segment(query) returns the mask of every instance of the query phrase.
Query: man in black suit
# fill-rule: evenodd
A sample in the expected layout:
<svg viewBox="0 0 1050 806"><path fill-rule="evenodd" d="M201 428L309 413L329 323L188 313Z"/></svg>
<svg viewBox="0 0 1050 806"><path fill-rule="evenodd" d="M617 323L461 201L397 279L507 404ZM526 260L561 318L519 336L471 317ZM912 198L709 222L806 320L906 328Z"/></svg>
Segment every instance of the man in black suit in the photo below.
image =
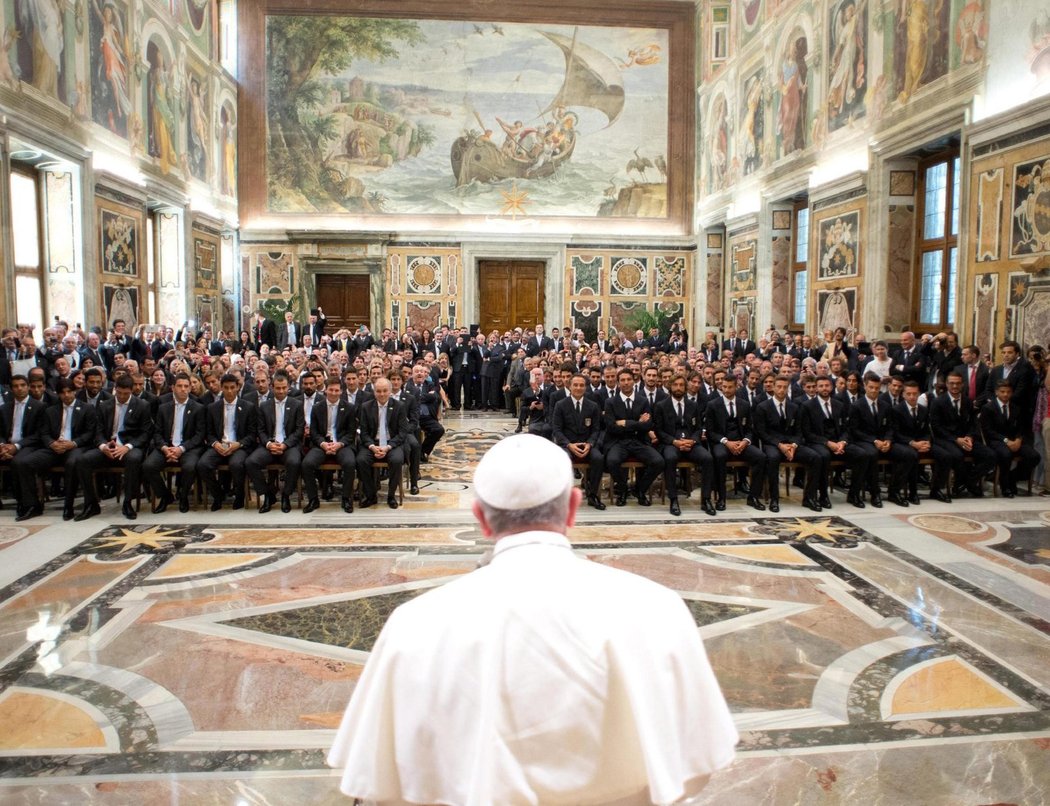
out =
<svg viewBox="0 0 1050 806"><path fill-rule="evenodd" d="M918 382L913 380L904 383L901 402L894 407L895 422L894 437L896 444L912 450L910 471L908 475L908 503L914 507L920 504L918 493L919 459L932 457L934 464L933 482L931 486L931 497L937 497L933 494L938 490L943 489L950 457L947 453L933 443L930 426L928 409L918 403L921 392Z"/></svg>
<svg viewBox="0 0 1050 806"><path fill-rule="evenodd" d="M203 451L205 439L205 407L190 396L190 377L184 373L178 373L174 380L172 398L158 406L152 440L153 449L143 462L143 477L152 488L154 495L153 514L162 514L175 499L169 491L163 473L165 466L179 466L178 493L179 510L184 513L189 511L189 496L192 485L196 477L198 461Z"/></svg>
<svg viewBox="0 0 1050 806"><path fill-rule="evenodd" d="M779 512L779 469L782 461L797 462L805 467L805 483L802 504L817 513L822 510L817 498L816 490L820 460L816 452L803 443L801 407L787 399L791 381L787 376L778 376L774 381L774 396L759 402L753 412L753 431L762 444L762 449L766 458L766 479L769 492L769 508L771 512Z"/></svg>
<svg viewBox="0 0 1050 806"><path fill-rule="evenodd" d="M461 334L456 340L456 344L450 354L450 365L452 372L449 387L449 400L451 409L457 409L461 407L466 410L471 408L471 396L472 380L476 370L474 363L476 354L469 336Z"/></svg>
<svg viewBox="0 0 1050 806"><path fill-rule="evenodd" d="M755 367L747 375L743 388L738 388L737 397L742 398L746 400L752 412L754 412L759 404L768 398L768 396L762 386L762 380L760 371Z"/></svg>
<svg viewBox="0 0 1050 806"><path fill-rule="evenodd" d="M259 345L265 344L272 349L277 342L277 332L275 323L267 318L262 310L258 310L256 314L256 319L252 327L252 340L258 350Z"/></svg>
<svg viewBox="0 0 1050 806"><path fill-rule="evenodd" d="M94 477L95 470L107 467L124 467L124 497L122 512L127 519L134 520L137 516L131 501L138 495L142 465L149 446L153 427L150 404L132 396L133 383L130 375L122 374L114 383L114 399L98 403L97 410L96 448L85 451L76 464L84 492L84 507L74 520L82 521L101 513Z"/></svg>
<svg viewBox="0 0 1050 806"><path fill-rule="evenodd" d="M404 442L403 451L409 464L410 490L410 495L418 495L421 457L421 444L419 440L420 426L420 408L419 399L411 392L403 388L403 379L401 373L396 370L392 370L387 377L391 384L391 399L399 403L404 410L408 425Z"/></svg>
<svg viewBox="0 0 1050 806"><path fill-rule="evenodd" d="M902 490L916 460L915 453L896 442L894 432L895 420L890 406L880 400L881 379L876 373L868 373L864 378L864 395L854 402L849 413L849 426L851 440L868 455L867 484L871 504L878 509L882 506L878 478L878 462L881 458L890 460L890 476L887 493L888 500L898 506L907 507L909 502L902 495Z"/></svg>
<svg viewBox="0 0 1050 806"><path fill-rule="evenodd" d="M558 403L569 396L568 385L574 372L572 363L554 367L553 374L554 384L545 387L542 399L544 406L544 419L543 428L531 428L529 433L536 433L549 439L553 439L553 424L554 410Z"/></svg>
<svg viewBox="0 0 1050 806"><path fill-rule="evenodd" d="M529 378L529 384L524 390L522 395L518 426L515 433L520 433L527 423L529 433L534 433L540 436L547 436L544 414L544 405L545 393L548 387L544 385L544 373L542 369L536 368L531 371Z"/></svg>
<svg viewBox="0 0 1050 806"><path fill-rule="evenodd" d="M63 467L65 496L62 519L69 520L74 517L74 501L78 487L77 461L84 452L95 444L97 421L95 408L76 399L76 389L68 379L61 379L56 388L60 405L45 409L42 421L42 443L39 449L17 453L12 464L22 488L22 495L29 513L23 519L42 513L43 508L37 494L37 480L48 475L53 467Z"/></svg>
<svg viewBox="0 0 1050 806"><path fill-rule="evenodd" d="M424 363L420 362L412 367L412 378L406 386L419 400L419 426L425 435L420 448L420 462L427 463L431 453L438 442L445 433L445 429L437 418L440 405L440 398L437 385Z"/></svg>
<svg viewBox="0 0 1050 806"><path fill-rule="evenodd" d="M294 348L301 344L303 332L302 325L294 321L294 313L290 310L286 310L284 316L284 322L280 328L276 331L276 346L278 350L282 351L289 348Z"/></svg>
<svg viewBox="0 0 1050 806"><path fill-rule="evenodd" d="M643 384L639 389L639 393L644 397L649 406L650 412L655 413L656 404L668 397L668 394L659 383L660 377L659 369L655 366L649 366L643 371L642 378Z"/></svg>
<svg viewBox="0 0 1050 806"><path fill-rule="evenodd" d="M297 488L302 458L301 448L304 429L303 403L289 395L290 379L285 370L278 370L274 375L272 383L273 395L259 404L257 417L258 445L246 460L245 468L259 499L259 513L264 514L270 511L276 500L276 495L271 489L268 478L269 467L274 464L283 465L285 478L281 498L281 509L284 514L291 511L291 495Z"/></svg>
<svg viewBox="0 0 1050 806"><path fill-rule="evenodd" d="M754 444L750 408L746 400L737 396L737 378L729 373L722 379L720 395L708 399L705 409L705 426L715 468L716 510L724 510L726 495L726 464L730 459L746 461L750 467L750 481L747 490L747 504L757 510L763 511L767 508L759 499L764 476L766 462L765 453Z"/></svg>
<svg viewBox="0 0 1050 806"><path fill-rule="evenodd" d="M464 379L464 390L469 382L470 388L470 408L480 410L486 407L488 386L484 381L484 369L491 354L484 335L479 332L472 342L470 359L471 373L470 380Z"/></svg>
<svg viewBox="0 0 1050 806"><path fill-rule="evenodd" d="M553 339L545 335L543 325L537 325L535 331L535 335L529 338L526 344L526 357L533 357L546 350L550 350L554 348L554 343Z"/></svg>
<svg viewBox="0 0 1050 806"><path fill-rule="evenodd" d="M916 380L922 389L926 389L928 358L921 345L917 344L914 333L905 330L901 335L900 345L891 354L893 362L891 371L902 376L906 380Z"/></svg>
<svg viewBox="0 0 1050 806"><path fill-rule="evenodd" d="M869 455L850 440L848 425L849 415L844 404L832 398L832 382L826 375L816 379L817 395L803 404L802 428L806 445L817 453L819 478L819 503L822 508L831 508L828 487L830 464L832 460L843 460L852 475L846 500L855 507L864 508L862 497L862 486L867 476L869 461Z"/></svg>
<svg viewBox="0 0 1050 806"><path fill-rule="evenodd" d="M103 356L99 349L101 345L98 333L89 333L87 337L85 345L81 347L79 351L82 363L86 359L90 360L94 366L103 369L107 369Z"/></svg>
<svg viewBox="0 0 1050 806"><path fill-rule="evenodd" d="M310 310L308 322L304 330L304 335L310 335L314 345L319 345L324 334L327 324L327 320L322 310L319 306Z"/></svg>
<svg viewBox="0 0 1050 806"><path fill-rule="evenodd" d="M343 397L339 379L333 375L326 383L323 401L314 405L311 413L310 436L310 450L302 461L302 476L307 502L303 509L304 514L309 514L319 508L319 500L317 476L322 463L339 463L343 474L343 483L341 500L343 511L349 514L353 512L353 489L357 459L357 431L358 421L357 408Z"/></svg>
<svg viewBox="0 0 1050 806"><path fill-rule="evenodd" d="M493 337L489 341L487 353L481 368L481 395L480 406L486 410L499 411L502 407L503 398L502 381L507 361L507 348Z"/></svg>
<svg viewBox="0 0 1050 806"><path fill-rule="evenodd" d="M377 503L377 490L373 467L375 462L384 460L388 465L388 505L392 510L398 507L397 492L400 482L404 458L403 446L409 426L404 406L391 399L391 385L389 379L381 378L373 384L374 398L368 400L361 406L359 417L361 445L357 458L357 469L362 494L361 507L366 508Z"/></svg>
<svg viewBox="0 0 1050 806"><path fill-rule="evenodd" d="M988 382L990 371L987 365L982 361L980 347L976 345L970 345L962 349L962 358L963 362L952 369L963 376L964 380L963 391L979 412L991 398Z"/></svg>
<svg viewBox="0 0 1050 806"><path fill-rule="evenodd" d="M1038 388L1037 377L1031 365L1022 357L1020 345L1015 341L1009 340L1000 344L1001 364L995 366L989 373L987 383L985 401L995 398L999 381L1006 380L1012 388L1011 405L1016 407L1021 422L1032 423ZM1033 436L1030 427L1025 435L1025 442L1030 442Z"/></svg>
<svg viewBox="0 0 1050 806"><path fill-rule="evenodd" d="M628 459L635 459L644 463L645 471L637 481L636 492L639 505L652 506L647 493L652 483L663 469L664 464L662 456L652 445L656 441L652 416L646 399L636 392L633 375L630 370L623 369L617 374L619 392L606 402L603 414L605 429L605 454L606 464L614 482L617 506L625 506L627 494L627 475L621 464Z"/></svg>
<svg viewBox="0 0 1050 806"><path fill-rule="evenodd" d="M947 378L948 391L932 400L929 406L931 428L935 444L942 449L947 456L949 467L954 471L955 481L950 495L936 494L931 484L931 497L950 503L952 497L960 495L964 485L974 497L983 497L982 480L995 466L995 454L980 441L977 417L972 404L963 394L964 379L962 375L952 371ZM967 455L973 459L971 463L963 462Z"/></svg>
<svg viewBox="0 0 1050 806"><path fill-rule="evenodd" d="M104 389L105 381L105 373L101 368L93 367L85 371L84 380L84 388L77 393L77 399L94 407L101 402L111 399L111 394Z"/></svg>
<svg viewBox="0 0 1050 806"><path fill-rule="evenodd" d="M717 514L711 497L712 483L714 475L714 461L709 451L701 445L703 430L703 404L686 398L687 380L684 375L675 375L670 382L671 394L657 403L653 420L664 462L664 478L667 494L670 499L670 514L680 517L681 511L678 501L678 462L688 462L699 471L701 483L701 507L710 517Z"/></svg>
<svg viewBox="0 0 1050 806"><path fill-rule="evenodd" d="M26 464L41 445L41 434L46 408L41 402L30 396L28 379L22 374L12 375L10 383L11 396L0 409L0 463L9 464L14 472L13 487L17 502L16 519L20 521L41 514L43 509L36 495L35 477L26 472ZM28 489L30 477L32 481L32 489Z"/></svg>
<svg viewBox="0 0 1050 806"><path fill-rule="evenodd" d="M600 499L600 488L605 459L599 447L601 411L597 403L586 397L587 381L581 373L571 376L569 383L569 396L562 399L555 405L552 423L554 442L567 451L573 463L588 463L586 490L587 504L596 509L603 511L606 507Z"/></svg>
<svg viewBox="0 0 1050 806"><path fill-rule="evenodd" d="M208 446L197 465L199 479L207 486L212 498L211 511L218 511L222 507L224 496L217 477L217 468L224 462L228 464L233 492L233 509L238 510L244 507L244 488L247 458L255 448L258 428L257 409L255 405L238 397L240 385L236 375L228 373L221 377L222 396L206 409L206 438Z"/></svg>
<svg viewBox="0 0 1050 806"><path fill-rule="evenodd" d="M1021 413L1018 407L1012 403L1013 388L1008 379L999 381L995 389L996 399L985 404L979 415L979 420L986 444L994 452L999 471L999 484L1004 497L1013 498L1017 493L1017 480L1027 480L1039 461L1039 455L1031 445L1024 443ZM1015 459L1017 463L1016 469L1010 469Z"/></svg>

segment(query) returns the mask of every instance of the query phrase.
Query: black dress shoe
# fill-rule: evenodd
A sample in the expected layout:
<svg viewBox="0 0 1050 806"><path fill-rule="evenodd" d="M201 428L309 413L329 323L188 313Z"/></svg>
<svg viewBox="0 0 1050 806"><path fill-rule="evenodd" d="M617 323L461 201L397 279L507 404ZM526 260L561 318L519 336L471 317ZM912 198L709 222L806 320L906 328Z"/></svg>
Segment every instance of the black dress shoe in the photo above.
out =
<svg viewBox="0 0 1050 806"><path fill-rule="evenodd" d="M983 488L978 485L973 487L969 488L969 493L971 497L978 498L983 498L984 496Z"/></svg>
<svg viewBox="0 0 1050 806"><path fill-rule="evenodd" d="M851 495L853 494L847 496L847 502L853 506L861 509L865 508L865 504L862 498L858 495Z"/></svg>
<svg viewBox="0 0 1050 806"><path fill-rule="evenodd" d="M167 507L176 499L169 493L165 493L154 505L151 510L153 514L161 514L166 511Z"/></svg>
<svg viewBox="0 0 1050 806"><path fill-rule="evenodd" d="M770 512L775 513L779 513L780 509L778 500L771 500L768 508Z"/></svg>
<svg viewBox="0 0 1050 806"><path fill-rule="evenodd" d="M134 520L137 518L137 514L134 508L130 502L125 502L122 506L122 513L124 517L130 520Z"/></svg>
<svg viewBox="0 0 1050 806"><path fill-rule="evenodd" d="M393 498L389 498L387 502L388 507L392 509L397 509L399 505L397 499Z"/></svg>
<svg viewBox="0 0 1050 806"><path fill-rule="evenodd" d="M587 496L587 501L588 505L600 511L606 509L606 505L600 500L599 496L592 494Z"/></svg>
<svg viewBox="0 0 1050 806"><path fill-rule="evenodd" d="M888 495L888 500L892 503L900 507L907 507L909 502L898 493L895 492Z"/></svg>
<svg viewBox="0 0 1050 806"><path fill-rule="evenodd" d="M189 512L190 508L190 503L188 497L184 498L180 497L178 504L180 513L185 513Z"/></svg>
<svg viewBox="0 0 1050 806"><path fill-rule="evenodd" d="M519 425L515 430L514 433L517 434L522 432L522 426Z"/></svg>
<svg viewBox="0 0 1050 806"><path fill-rule="evenodd" d="M42 504L38 504L25 510L16 516L15 521L18 522L24 521L43 514L44 509Z"/></svg>
<svg viewBox="0 0 1050 806"><path fill-rule="evenodd" d="M930 498L934 500L940 501L948 504L952 503L952 497L942 491L938 490L935 490L930 492Z"/></svg>
<svg viewBox="0 0 1050 806"><path fill-rule="evenodd" d="M429 454L421 454L420 459L421 463L425 463L423 464L429 463L430 459Z"/></svg>
<svg viewBox="0 0 1050 806"><path fill-rule="evenodd" d="M716 511L715 507L713 503L710 499L705 499L701 505L702 510L709 516L716 516Z"/></svg>
<svg viewBox="0 0 1050 806"><path fill-rule="evenodd" d="M275 500L270 496L266 494L262 499L258 508L258 514L266 514L271 510Z"/></svg>
<svg viewBox="0 0 1050 806"><path fill-rule="evenodd" d="M724 498L719 498L714 506L717 511L724 511L726 508L726 504Z"/></svg>
<svg viewBox="0 0 1050 806"><path fill-rule="evenodd" d="M320 505L319 499L315 498L311 498L307 503L302 510L303 514L308 514L318 509Z"/></svg>
<svg viewBox="0 0 1050 806"><path fill-rule="evenodd" d="M75 515L74 509L72 505L66 505L63 509L62 518L65 522L73 519Z"/></svg>
<svg viewBox="0 0 1050 806"><path fill-rule="evenodd" d="M737 484L736 489L740 492L744 494L750 495L751 491L748 481L742 481Z"/></svg>
<svg viewBox="0 0 1050 806"><path fill-rule="evenodd" d="M282 513L290 513L292 508L290 500L290 497L286 495L282 495L281 500L281 509Z"/></svg>
<svg viewBox="0 0 1050 806"><path fill-rule="evenodd" d="M1003 490L1001 494L1004 498L1011 499L1015 497L1015 493L1010 490Z"/></svg>
<svg viewBox="0 0 1050 806"><path fill-rule="evenodd" d="M876 494L872 494L870 498L870 502L873 507L878 508L882 508L882 501L880 495Z"/></svg>
<svg viewBox="0 0 1050 806"><path fill-rule="evenodd" d="M414 496L419 495L419 488L417 484L412 484L409 490L410 494Z"/></svg>
<svg viewBox="0 0 1050 806"><path fill-rule="evenodd" d="M671 499L670 506L669 510L671 515L676 516L681 516L681 510L677 498L673 498L675 499Z"/></svg>
<svg viewBox="0 0 1050 806"><path fill-rule="evenodd" d="M639 494L637 498L638 503L640 506L647 507L651 506L652 502L650 498L645 494Z"/></svg>
<svg viewBox="0 0 1050 806"><path fill-rule="evenodd" d="M622 507L626 505L627 496L623 493L617 493L615 500L615 506Z"/></svg>
<svg viewBox="0 0 1050 806"><path fill-rule="evenodd" d="M244 508L245 504L243 496L236 496L233 501L232 510L239 510Z"/></svg>
<svg viewBox="0 0 1050 806"><path fill-rule="evenodd" d="M91 517L101 514L101 510L99 504L92 504L90 505L85 505L81 512L74 517L74 521L81 522L90 518Z"/></svg>
<svg viewBox="0 0 1050 806"><path fill-rule="evenodd" d="M759 511L765 511L766 508L764 504L760 501L753 495L749 495L747 498L747 504L753 508Z"/></svg>
<svg viewBox="0 0 1050 806"><path fill-rule="evenodd" d="M345 513L349 514L353 512L353 498L343 498L341 504L342 502L342 508Z"/></svg>
<svg viewBox="0 0 1050 806"><path fill-rule="evenodd" d="M210 509L213 512L219 511L223 505L223 499L224 498L221 497L213 499Z"/></svg>
<svg viewBox="0 0 1050 806"><path fill-rule="evenodd" d="M822 509L831 509L832 507L829 496L827 495L820 495L818 502Z"/></svg>
<svg viewBox="0 0 1050 806"><path fill-rule="evenodd" d="M918 506L921 502L920 498L917 493L911 493L907 499L910 505Z"/></svg>
<svg viewBox="0 0 1050 806"><path fill-rule="evenodd" d="M803 499L803 506L815 512L822 512L822 507L818 501L810 497Z"/></svg>

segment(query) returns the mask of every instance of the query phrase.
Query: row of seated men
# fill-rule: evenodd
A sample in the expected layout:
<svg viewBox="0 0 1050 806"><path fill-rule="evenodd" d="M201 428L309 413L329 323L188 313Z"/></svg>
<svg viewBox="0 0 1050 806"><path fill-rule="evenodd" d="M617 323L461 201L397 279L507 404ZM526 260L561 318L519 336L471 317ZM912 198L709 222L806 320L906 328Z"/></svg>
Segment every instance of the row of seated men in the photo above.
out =
<svg viewBox="0 0 1050 806"><path fill-rule="evenodd" d="M569 381L539 400L535 382L522 400L531 411L530 431L551 438L568 452L575 463L588 465L586 483L588 505L604 510L598 491L605 471L611 475L617 507L627 504L628 484L624 461L635 460L642 464L634 491L640 505L650 506L649 487L662 472L672 515L682 514L678 498L678 464L687 463L700 472L700 507L711 517L726 506L728 462L741 461L749 467L749 481L738 484L752 508L779 512L779 477L782 462L797 463L804 473L803 504L815 513L831 507L829 482L839 461L850 474L847 501L855 507L882 506L878 460L888 460L887 499L899 507L918 505L919 459L932 459L930 497L946 503L961 495L982 496L984 478L998 467L1003 496L1014 497L1019 479L1028 479L1039 461L1038 453L1024 440L1021 414L1010 402L1012 389L1006 381L996 385L996 396L978 411L963 392L963 376L949 374L946 392L921 406L919 382L906 381L901 401L894 405L874 372L863 377L864 393L850 404L835 396L830 378L818 377L814 397L789 398L790 376L775 377L772 395L751 407L747 395L738 394L736 377L725 374L719 390L704 394L696 384L690 390L685 374L672 377L669 390L655 386L655 376L638 385L631 370L619 370L614 388L609 373L600 389L566 369Z"/></svg>
<svg viewBox="0 0 1050 806"><path fill-rule="evenodd" d="M281 510L288 513L301 475L306 501L303 511L309 513L319 508L319 476L323 465L342 470L342 509L352 513L354 478L359 479L361 508L377 504L376 463L386 463L389 479L387 505L396 509L402 469L408 457L412 494L418 493L419 467L442 434L429 431L420 442L420 412L438 411L436 384L425 383L402 389L402 376L395 371L373 383L370 395L350 403L337 376L326 381L322 399L289 396L290 376L282 370L273 374L272 395L258 405L240 396L240 379L231 373L221 377L221 396L206 406L190 395L189 375L175 376L172 394L153 414L151 403L134 396L131 376L121 375L115 382L112 396L93 405L77 398L73 384L64 380L57 385L58 403L49 407L28 395L27 379L19 374L12 378L10 399L0 409L0 465L12 471L19 522L43 514L39 491L40 481L60 467L64 475L63 519L81 521L100 513L96 471L119 467L123 475L123 515L136 519L134 503L144 481L154 495L153 513L161 513L177 500L180 511L189 511L192 486L198 479L210 495L212 512L221 509L229 489L235 510L244 507L246 475L257 493L261 514L276 506L278 492L271 487L270 470L278 464L285 471L280 496ZM164 471L178 469L177 496L170 493ZM83 508L73 512L78 486L83 492ZM220 483L219 469L229 470L229 488Z"/></svg>

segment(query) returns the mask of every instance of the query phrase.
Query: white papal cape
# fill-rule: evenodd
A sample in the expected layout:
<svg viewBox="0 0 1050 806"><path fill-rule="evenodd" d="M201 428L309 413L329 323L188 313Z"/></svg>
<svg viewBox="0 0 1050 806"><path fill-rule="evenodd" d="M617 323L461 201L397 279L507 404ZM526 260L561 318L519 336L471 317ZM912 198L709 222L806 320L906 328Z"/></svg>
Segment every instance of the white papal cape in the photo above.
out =
<svg viewBox="0 0 1050 806"><path fill-rule="evenodd" d="M345 769L340 788L348 795L377 802L468 805L525 804L671 803L693 794L699 779L731 762L738 736L691 616L676 593L642 577L576 557L564 535L531 531L498 540L491 563L398 607L382 630L349 704L327 762Z"/></svg>

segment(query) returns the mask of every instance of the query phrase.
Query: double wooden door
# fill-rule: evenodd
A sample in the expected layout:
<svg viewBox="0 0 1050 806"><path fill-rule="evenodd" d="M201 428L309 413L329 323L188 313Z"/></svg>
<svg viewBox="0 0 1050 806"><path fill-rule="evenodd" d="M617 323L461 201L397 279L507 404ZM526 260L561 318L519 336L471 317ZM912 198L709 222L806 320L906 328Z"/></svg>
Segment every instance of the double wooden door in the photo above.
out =
<svg viewBox="0 0 1050 806"><path fill-rule="evenodd" d="M316 301L314 307L321 307L327 319L327 332L334 335L339 329L346 328L354 332L361 324L371 327L370 308L370 279L368 274L317 274L316 279Z"/></svg>
<svg viewBox="0 0 1050 806"><path fill-rule="evenodd" d="M545 300L544 284L545 276L545 263L541 261L505 261L485 260L479 262L480 327L483 334L497 329L501 334L516 327L527 329L542 323Z"/></svg>

